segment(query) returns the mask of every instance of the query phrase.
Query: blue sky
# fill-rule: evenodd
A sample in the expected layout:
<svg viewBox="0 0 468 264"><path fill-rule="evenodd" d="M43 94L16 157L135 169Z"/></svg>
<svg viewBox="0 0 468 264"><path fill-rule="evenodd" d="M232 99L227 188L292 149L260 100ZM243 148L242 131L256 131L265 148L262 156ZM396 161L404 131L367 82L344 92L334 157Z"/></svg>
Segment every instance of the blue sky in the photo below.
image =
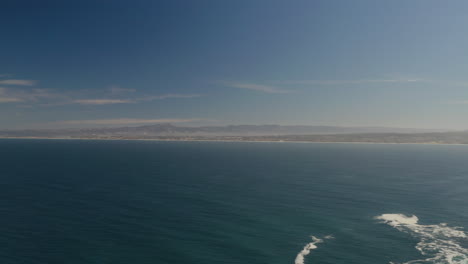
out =
<svg viewBox="0 0 468 264"><path fill-rule="evenodd" d="M0 12L0 129L18 128L78 127L135 125L168 122L181 125L257 124L367 126L467 129L468 99L468 1L346 1L281 1L269 0L203 1L122 1L118 0L42 1L2 1Z"/></svg>

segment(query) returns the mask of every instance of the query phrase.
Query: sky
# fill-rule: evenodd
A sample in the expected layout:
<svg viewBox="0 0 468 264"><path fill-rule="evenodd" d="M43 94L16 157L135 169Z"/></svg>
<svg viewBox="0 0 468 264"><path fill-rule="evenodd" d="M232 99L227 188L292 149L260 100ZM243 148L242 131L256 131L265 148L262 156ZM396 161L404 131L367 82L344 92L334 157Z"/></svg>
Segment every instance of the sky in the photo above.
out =
<svg viewBox="0 0 468 264"><path fill-rule="evenodd" d="M0 5L0 129L119 126L166 123L184 126L242 124L371 126L447 129L468 129L468 1L396 0L389 1L339 0L235 0L169 0L165 1L149 0L91 0L67 1L3 0Z"/></svg>

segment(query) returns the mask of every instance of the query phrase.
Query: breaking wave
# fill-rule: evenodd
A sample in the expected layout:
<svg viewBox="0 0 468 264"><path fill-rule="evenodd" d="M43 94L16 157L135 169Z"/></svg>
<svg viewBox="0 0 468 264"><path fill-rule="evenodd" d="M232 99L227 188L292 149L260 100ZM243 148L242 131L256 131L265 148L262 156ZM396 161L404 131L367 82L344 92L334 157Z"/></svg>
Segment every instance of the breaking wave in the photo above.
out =
<svg viewBox="0 0 468 264"><path fill-rule="evenodd" d="M295 264L304 264L304 259L309 253L310 255L310 251L317 248L316 244L321 243L325 240L321 239L320 239L314 236L311 236L312 240L312 242L304 246L303 250L300 251L297 255L295 260ZM330 235L327 236L325 236L324 239L331 239L334 237Z"/></svg>
<svg viewBox="0 0 468 264"><path fill-rule="evenodd" d="M443 223L436 225L424 225L418 224L419 219L416 215L408 216L401 214L383 214L374 218L393 227L400 231L407 233L421 241L416 244L416 249L422 254L423 258L421 259L405 262L405 264L425 263L438 264L468 264L468 249L464 248L460 243L467 240L467 234L463 231L461 227L449 227L447 224Z"/></svg>

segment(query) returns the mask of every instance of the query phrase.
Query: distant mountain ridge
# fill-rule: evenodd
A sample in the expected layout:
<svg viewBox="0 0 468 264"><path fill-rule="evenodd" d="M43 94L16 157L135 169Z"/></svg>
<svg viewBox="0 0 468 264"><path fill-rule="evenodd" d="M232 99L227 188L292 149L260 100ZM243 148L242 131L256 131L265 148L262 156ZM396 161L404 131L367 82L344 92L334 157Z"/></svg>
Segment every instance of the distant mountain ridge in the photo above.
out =
<svg viewBox="0 0 468 264"><path fill-rule="evenodd" d="M440 132L443 130L437 130L406 128L368 127L350 127L328 126L312 126L298 125L294 126L274 125L238 125L216 126L201 126L197 127L181 126L176 126L172 124L157 124L153 125L148 125L132 127L87 128L53 129L33 129L11 130L0 130L0 137L39 137L56 138L60 137L83 138L98 137L96 138L113 137L147 138L158 137L182 137L186 136L195 137L199 136L204 137L208 137L213 136L217 137L224 136L276 136L299 135L317 135L377 133L419 133Z"/></svg>

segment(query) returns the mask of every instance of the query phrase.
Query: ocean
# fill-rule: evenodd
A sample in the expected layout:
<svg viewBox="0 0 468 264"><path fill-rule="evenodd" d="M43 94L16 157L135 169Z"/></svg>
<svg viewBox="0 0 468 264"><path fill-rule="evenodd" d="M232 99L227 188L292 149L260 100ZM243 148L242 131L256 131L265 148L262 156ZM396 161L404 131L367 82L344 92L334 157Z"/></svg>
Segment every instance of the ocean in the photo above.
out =
<svg viewBox="0 0 468 264"><path fill-rule="evenodd" d="M230 142L188 142L0 139L0 264L62 264L66 263L127 264L210 264L214 263L271 264L318 264L437 263L468 264L468 146L457 145L264 143Z"/></svg>

